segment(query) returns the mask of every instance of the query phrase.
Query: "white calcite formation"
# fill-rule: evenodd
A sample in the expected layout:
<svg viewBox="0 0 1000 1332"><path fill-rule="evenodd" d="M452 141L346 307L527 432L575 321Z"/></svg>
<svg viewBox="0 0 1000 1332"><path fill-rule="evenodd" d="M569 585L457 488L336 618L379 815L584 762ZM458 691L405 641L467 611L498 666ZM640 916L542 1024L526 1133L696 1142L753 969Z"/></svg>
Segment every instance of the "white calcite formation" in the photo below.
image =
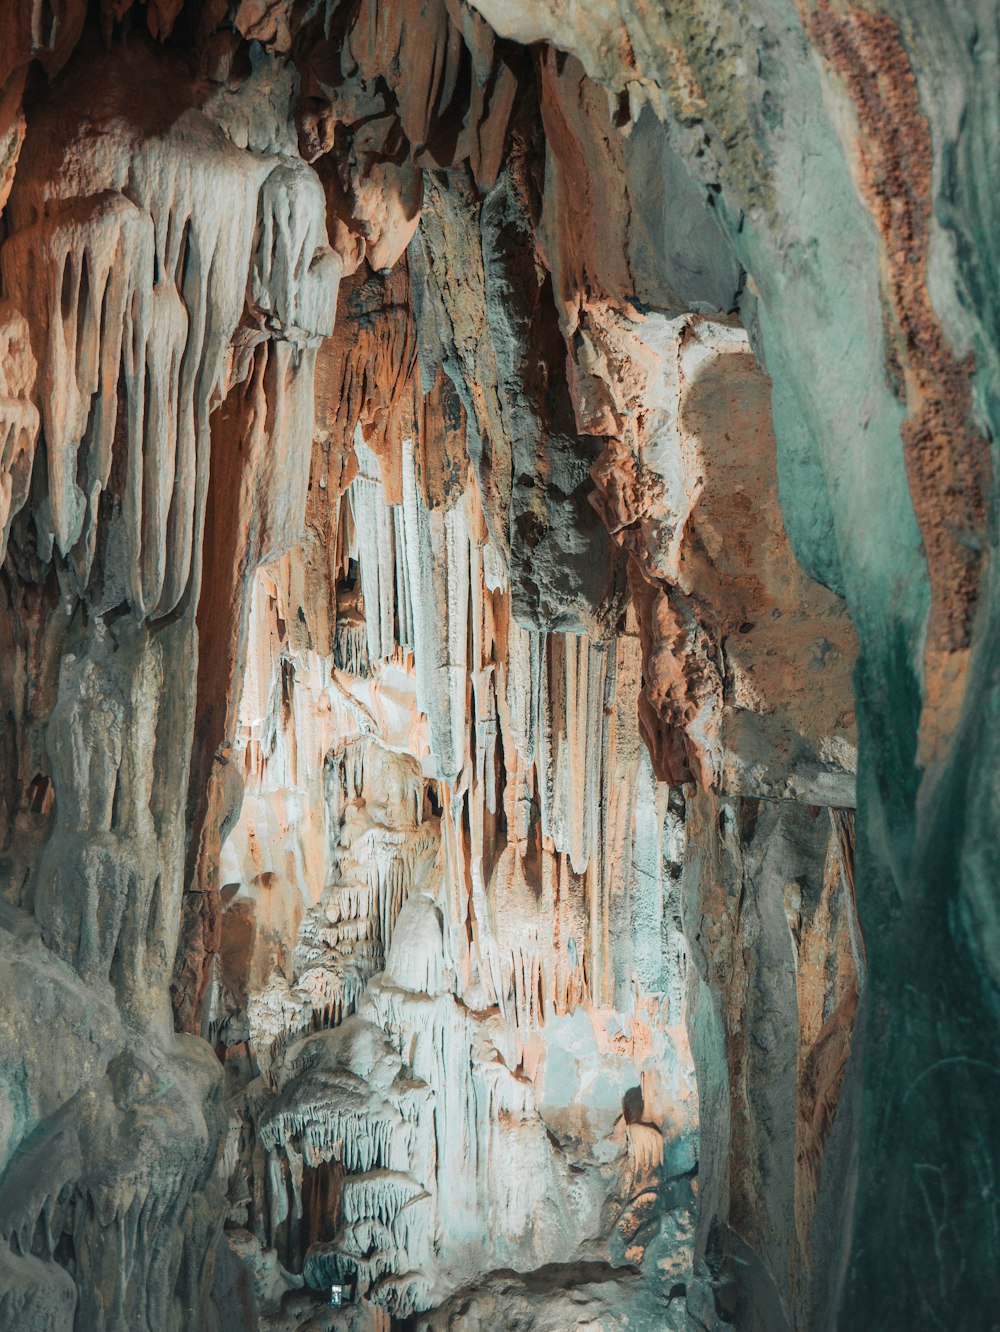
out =
<svg viewBox="0 0 1000 1332"><path fill-rule="evenodd" d="M102 154L91 153L91 128L79 128L87 88L57 105L36 158L29 143L8 212L11 234L3 253L4 285L28 319L39 358L41 422L47 444L48 521L39 526L40 544L70 558L79 592L88 588L97 551L99 506L110 481L118 419L122 415L122 490L106 537L129 576L128 587L107 589L104 595L124 593L136 614L156 619L175 610L192 581L197 588L210 446L210 415L219 398L248 373L254 345L270 342L274 362L271 436L281 452L287 438L312 438L311 363L318 341L332 331L341 263L326 244L323 192L316 176L296 157L238 147L216 119L180 106L165 133L143 140L120 106L109 107L102 127ZM301 479L283 501L293 513L300 511L306 475L300 460ZM258 358L254 371L268 374Z"/></svg>
<svg viewBox="0 0 1000 1332"><path fill-rule="evenodd" d="M162 83L140 54L127 74L97 56L69 74L24 143L4 217L0 319L0 467L4 550L12 557L4 594L5 747L11 763L3 892L3 1081L0 1093L0 1231L3 1241L0 1323L12 1329L187 1329L206 1302L223 1201L217 1174L226 1125L216 1062L202 1041L172 1031L170 989L184 881L188 793L197 687L195 619L201 586L213 412L243 383L252 381L264 449L277 455L256 477L263 488L283 453L298 468L266 515L266 551L298 533L313 427L312 359L333 326L340 268L326 241L324 192L286 133L284 141L238 140L227 101L197 108L184 81ZM141 126L129 115L143 78L158 87Z"/></svg>
<svg viewBox="0 0 1000 1332"><path fill-rule="evenodd" d="M611 1251L690 1272L696 1115L693 1070L684 1029L685 951L667 865L683 858L683 834L642 750L637 734L638 646L635 635L610 649L573 636L524 633L509 620L507 588L471 493L448 512L450 561L442 583L427 583L418 534L435 520L414 480L412 445L404 444L403 505L388 506L360 443L361 469L348 490L341 531L368 608L389 580L389 627L413 623L413 641L369 641L362 671L354 674L274 631L296 618L271 572L259 574L242 726L245 784L241 814L224 854L223 873L237 890L222 918L223 944L212 992L211 1026L237 1078L260 1071L238 1094L229 1154L231 1218L317 1292L340 1280L399 1317L430 1307L476 1273L507 1264L523 1270ZM271 904L290 893L297 900L294 948L279 940ZM455 724L478 695L483 716L473 731ZM318 826L326 829L325 858L301 832ZM609 829L596 816L603 806L615 816Z"/></svg>

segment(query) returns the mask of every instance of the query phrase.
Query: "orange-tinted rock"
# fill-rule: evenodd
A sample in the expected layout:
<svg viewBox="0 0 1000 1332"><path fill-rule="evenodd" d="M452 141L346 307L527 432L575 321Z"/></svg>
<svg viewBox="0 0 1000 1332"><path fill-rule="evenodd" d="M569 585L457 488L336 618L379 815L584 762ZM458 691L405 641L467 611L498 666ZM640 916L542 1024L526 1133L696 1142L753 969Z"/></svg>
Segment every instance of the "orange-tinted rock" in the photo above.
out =
<svg viewBox="0 0 1000 1332"><path fill-rule="evenodd" d="M587 79L579 62L547 47L540 55L540 106L553 173L551 185L547 178L541 237L549 265L555 275L557 299L566 323L571 329L576 323L575 306L595 297L621 302L635 291L627 259L628 208L609 209L606 191L624 178L624 140L612 130L607 92Z"/></svg>
<svg viewBox="0 0 1000 1332"><path fill-rule="evenodd" d="M39 423L39 416L33 400L37 367L31 349L28 324L10 301L0 301L0 558L5 557L12 520L27 501Z"/></svg>
<svg viewBox="0 0 1000 1332"><path fill-rule="evenodd" d="M974 618L983 574L991 466L988 442L973 416L974 357L955 355L932 304L929 272L933 155L930 128L920 106L917 82L898 27L889 16L854 11L840 18L826 0L809 19L810 32L820 51L844 81L859 122L855 165L860 187L880 234L883 270L891 311L887 342L887 371L909 412L901 430L914 509L927 552L931 591L931 612L925 656L926 696L920 741L923 762L941 757L960 714Z"/></svg>
<svg viewBox="0 0 1000 1332"><path fill-rule="evenodd" d="M23 141L26 125L21 105L26 69L11 71L5 84L0 85L0 214L6 204L14 178L14 174Z"/></svg>
<svg viewBox="0 0 1000 1332"><path fill-rule="evenodd" d="M992 1085L991 671L967 669L985 624L992 255L967 221L992 151L973 71L992 69L991 30L960 6L937 28L924 5L898 31L883 0L863 11L819 0L801 26L759 4L490 0L205 0L8 3L0 14L0 708L1 978L0 1324L58 1326L312 1325L333 1282L357 1283L357 1319L460 1327L471 1311L557 1324L798 1328L836 1319L861 1144L851 1311L931 1303L939 1323L981 1307L964 1256L990 1251L989 1157L948 1139L952 1119L978 1144ZM854 897L854 630L833 587L845 592L864 637L857 673L868 755L857 894L872 928L868 964ZM872 1250L884 1176L886 1229L909 1236L883 1287ZM922 1226L928 1172L911 1171L927 1161L949 1225ZM206 1290L222 1217L229 1223L214 1312ZM856 147L857 198L841 158Z"/></svg>
<svg viewBox="0 0 1000 1332"><path fill-rule="evenodd" d="M608 444L592 472L598 487L594 501L616 539L631 553L631 578L644 644L643 726L663 778L759 795L780 793L837 804L850 804L853 779L853 711L849 700L855 638L843 603L803 575L791 552L776 499L775 445L770 425L768 386L736 328L706 320L669 320L590 308L575 345L582 416L597 410L622 433Z"/></svg>
<svg viewBox="0 0 1000 1332"><path fill-rule="evenodd" d="M356 429L373 449L382 466L390 500L398 503L401 498L401 450L403 436L412 434L415 405L416 343L407 269L402 264L387 276L363 269L343 285L338 330L323 354L320 390L328 409L326 429L346 455L353 447Z"/></svg>

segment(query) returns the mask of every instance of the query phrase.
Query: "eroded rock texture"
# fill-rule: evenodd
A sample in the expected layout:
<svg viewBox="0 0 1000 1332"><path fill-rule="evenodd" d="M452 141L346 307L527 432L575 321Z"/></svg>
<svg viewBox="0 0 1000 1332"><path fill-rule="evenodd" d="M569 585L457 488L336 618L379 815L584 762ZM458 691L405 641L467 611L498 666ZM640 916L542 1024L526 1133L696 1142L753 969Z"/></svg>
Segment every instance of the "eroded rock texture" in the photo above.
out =
<svg viewBox="0 0 1000 1332"><path fill-rule="evenodd" d="M0 1324L14 1332L288 1332L299 1329L736 1329L740 1332L993 1327L999 1300L998 1039L991 449L997 411L995 3L804 0L619 0L8 0L0 13L0 952Z"/></svg>

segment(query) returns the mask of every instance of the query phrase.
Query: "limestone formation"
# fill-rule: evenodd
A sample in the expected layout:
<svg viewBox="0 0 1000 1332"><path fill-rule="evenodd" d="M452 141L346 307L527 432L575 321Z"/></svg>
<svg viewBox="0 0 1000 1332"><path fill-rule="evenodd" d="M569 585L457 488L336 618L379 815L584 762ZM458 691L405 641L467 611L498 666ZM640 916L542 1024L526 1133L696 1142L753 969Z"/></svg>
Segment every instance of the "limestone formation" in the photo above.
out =
<svg viewBox="0 0 1000 1332"><path fill-rule="evenodd" d="M993 478L1000 380L997 334L998 0L676 0L3 0L0 34L0 1327L11 1332L472 1332L479 1329L800 1332L993 1328L1000 1304L998 847Z"/></svg>

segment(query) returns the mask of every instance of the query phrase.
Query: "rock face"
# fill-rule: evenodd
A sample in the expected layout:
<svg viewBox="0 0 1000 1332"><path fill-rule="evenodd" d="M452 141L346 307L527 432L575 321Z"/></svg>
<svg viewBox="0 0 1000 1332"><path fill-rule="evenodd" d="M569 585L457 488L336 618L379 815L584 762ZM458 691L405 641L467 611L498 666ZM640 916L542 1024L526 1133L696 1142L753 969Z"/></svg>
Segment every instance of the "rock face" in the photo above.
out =
<svg viewBox="0 0 1000 1332"><path fill-rule="evenodd" d="M287 1332L297 1329L736 1329L740 1332L993 1327L999 1295L996 1123L999 1036L991 446L998 427L995 78L1000 32L996 3L686 0L668 7L597 0L9 0L0 14L0 1195L0 1325L14 1332Z"/></svg>

